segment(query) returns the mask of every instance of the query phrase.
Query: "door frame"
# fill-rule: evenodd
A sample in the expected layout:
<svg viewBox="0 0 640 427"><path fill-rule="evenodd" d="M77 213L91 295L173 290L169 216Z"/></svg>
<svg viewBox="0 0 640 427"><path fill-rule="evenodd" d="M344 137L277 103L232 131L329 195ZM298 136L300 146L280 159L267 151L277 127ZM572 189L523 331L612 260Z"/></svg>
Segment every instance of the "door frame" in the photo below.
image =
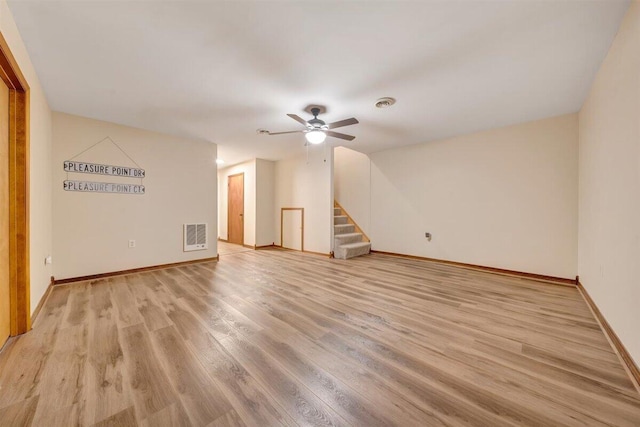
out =
<svg viewBox="0 0 640 427"><path fill-rule="evenodd" d="M241 237L241 245L244 245L244 224L245 218L244 214L245 210L244 196L245 190L244 182L245 182L244 176L244 172L233 174L227 176L227 185L228 183L227 192L227 242L231 241L229 240L230 231L230 205L231 207L230 198L230 192L229 190L230 186L229 182L232 177L242 176L243 199L242 202L242 215L241 213L242 218Z"/></svg>
<svg viewBox="0 0 640 427"><path fill-rule="evenodd" d="M283 229L284 211L299 210L301 211L301 252L304 252L304 208L294 207L281 207L280 238L280 247L284 248L283 243ZM290 249L293 250L295 249Z"/></svg>
<svg viewBox="0 0 640 427"><path fill-rule="evenodd" d="M30 89L2 33L0 31L0 77L9 89L9 237L9 246L10 260L9 264L10 282L10 335L14 336L27 332L31 327L30 296L29 197L29 180L30 148L29 144L30 120L29 109L30 97Z"/></svg>

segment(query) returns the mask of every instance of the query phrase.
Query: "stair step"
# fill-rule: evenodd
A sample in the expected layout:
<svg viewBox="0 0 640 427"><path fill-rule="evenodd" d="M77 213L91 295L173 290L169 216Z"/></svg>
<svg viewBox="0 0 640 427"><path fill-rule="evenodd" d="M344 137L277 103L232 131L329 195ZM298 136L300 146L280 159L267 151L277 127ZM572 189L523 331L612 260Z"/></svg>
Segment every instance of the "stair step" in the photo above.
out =
<svg viewBox="0 0 640 427"><path fill-rule="evenodd" d="M347 216L337 215L335 216L334 217L334 225L341 224L347 224L348 222L348 218Z"/></svg>
<svg viewBox="0 0 640 427"><path fill-rule="evenodd" d="M334 225L334 235L337 235L349 233L353 233L355 230L355 226L352 224L337 224L339 225Z"/></svg>
<svg viewBox="0 0 640 427"><path fill-rule="evenodd" d="M341 208L334 208L334 215L337 216L342 215L342 212Z"/></svg>
<svg viewBox="0 0 640 427"><path fill-rule="evenodd" d="M362 237L363 237L362 233L348 233L335 235L334 238L335 242L334 247L337 247L341 245L353 243L357 243L362 242Z"/></svg>
<svg viewBox="0 0 640 427"><path fill-rule="evenodd" d="M334 257L341 259L347 259L366 254L370 253L371 243L369 242L359 242L357 243L353 243L341 245L335 248Z"/></svg>
<svg viewBox="0 0 640 427"><path fill-rule="evenodd" d="M362 238L363 234L359 232L352 232L350 233L345 233L338 235L335 236L336 239L347 239L351 237L358 237Z"/></svg>

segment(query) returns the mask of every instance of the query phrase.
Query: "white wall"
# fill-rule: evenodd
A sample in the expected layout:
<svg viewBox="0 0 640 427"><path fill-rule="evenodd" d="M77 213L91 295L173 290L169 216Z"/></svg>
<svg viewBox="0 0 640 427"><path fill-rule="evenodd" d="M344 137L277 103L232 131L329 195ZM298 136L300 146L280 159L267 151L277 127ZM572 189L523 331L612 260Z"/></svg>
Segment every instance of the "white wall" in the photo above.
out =
<svg viewBox="0 0 640 427"><path fill-rule="evenodd" d="M218 209L219 220L218 223L218 237L224 240L228 240L228 176L244 173L244 244L252 246L255 245L256 229L256 162L254 158L253 160L229 167L218 171L219 188Z"/></svg>
<svg viewBox="0 0 640 427"><path fill-rule="evenodd" d="M29 220L30 232L30 296L31 310L34 310L48 287L52 273L52 266L43 264L45 257L53 253L52 244L52 199L51 190L52 168L51 162L52 148L52 131L51 112L34 68L16 26L11 13L5 1L0 1L0 30L30 87L30 216Z"/></svg>
<svg viewBox="0 0 640 427"><path fill-rule="evenodd" d="M613 44L597 75L588 98L579 114L580 143L579 148L580 185L579 192L579 279L636 362L640 366L640 312L638 308L640 301L640 2L632 2Z"/></svg>
<svg viewBox="0 0 640 427"><path fill-rule="evenodd" d="M371 239L373 249L567 278L575 277L577 269L577 141L577 115L573 114L459 137L371 154ZM433 240L428 242L424 232L432 232Z"/></svg>
<svg viewBox="0 0 640 427"><path fill-rule="evenodd" d="M275 219L275 162L256 158L256 246L263 246L272 245L276 240L276 235L274 227Z"/></svg>
<svg viewBox="0 0 640 427"><path fill-rule="evenodd" d="M304 250L328 255L332 251L333 213L333 154L331 149L325 161L320 149L312 149L307 163L306 155L278 161L275 166L275 227L276 243L280 245L280 216L282 207L304 207Z"/></svg>
<svg viewBox="0 0 640 427"><path fill-rule="evenodd" d="M215 236L217 188L216 165L216 145L205 142L189 140L61 113L53 113L53 211L55 263L54 272L56 279L82 276L183 261L217 256L217 243ZM107 136L111 137L136 163L146 170L144 181L146 195L86 193L63 191L63 182L67 177L62 164ZM77 157L77 161L132 166L132 162L112 144L104 142ZM209 224L209 249L183 253L183 223L205 222ZM83 174L70 174L69 179L92 181L140 183L136 179ZM136 240L136 248L128 248L128 239Z"/></svg>
<svg viewBox="0 0 640 427"><path fill-rule="evenodd" d="M334 186L335 198L351 217L365 234L369 235L370 231L371 208L370 204L371 198L371 168L369 156L344 147L336 147L334 150Z"/></svg>

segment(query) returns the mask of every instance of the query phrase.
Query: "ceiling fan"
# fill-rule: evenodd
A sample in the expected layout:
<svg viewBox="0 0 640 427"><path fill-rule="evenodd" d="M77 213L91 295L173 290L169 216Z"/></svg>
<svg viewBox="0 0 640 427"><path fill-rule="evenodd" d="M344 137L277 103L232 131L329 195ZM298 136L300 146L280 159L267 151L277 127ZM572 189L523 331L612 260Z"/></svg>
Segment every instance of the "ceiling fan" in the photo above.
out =
<svg viewBox="0 0 640 427"><path fill-rule="evenodd" d="M320 144L329 136L346 140L351 141L356 138L354 136L332 131L331 129L352 125L359 123L357 119L351 118L327 124L322 120L317 117L321 110L319 107L314 107L310 109L314 117L313 119L306 121L297 115L295 114L286 114L290 117L305 126L306 129L294 131L280 132L269 132L268 135L277 135L295 133L304 133L307 141L311 144Z"/></svg>

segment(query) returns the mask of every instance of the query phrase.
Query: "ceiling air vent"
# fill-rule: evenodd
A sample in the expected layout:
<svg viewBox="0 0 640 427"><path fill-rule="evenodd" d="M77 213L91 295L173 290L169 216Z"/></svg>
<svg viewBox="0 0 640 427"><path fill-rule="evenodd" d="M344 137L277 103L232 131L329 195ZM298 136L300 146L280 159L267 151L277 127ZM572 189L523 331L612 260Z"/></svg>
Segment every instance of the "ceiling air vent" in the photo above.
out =
<svg viewBox="0 0 640 427"><path fill-rule="evenodd" d="M207 235L207 223L202 223L200 224L184 224L184 245L183 250L184 252L191 251L207 249L208 248Z"/></svg>
<svg viewBox="0 0 640 427"><path fill-rule="evenodd" d="M374 105L378 108L387 108L395 104L396 100L394 98L388 97L384 97L379 99L378 99Z"/></svg>

